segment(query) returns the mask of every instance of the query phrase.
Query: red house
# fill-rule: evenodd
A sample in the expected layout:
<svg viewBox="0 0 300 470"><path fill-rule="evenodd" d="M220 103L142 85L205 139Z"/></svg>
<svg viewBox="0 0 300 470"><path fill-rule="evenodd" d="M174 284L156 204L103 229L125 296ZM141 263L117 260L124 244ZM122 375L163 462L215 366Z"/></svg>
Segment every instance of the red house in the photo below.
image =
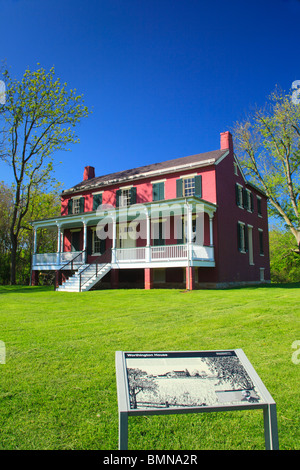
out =
<svg viewBox="0 0 300 470"><path fill-rule="evenodd" d="M147 289L154 287L216 288L265 282L270 280L267 204L267 197L258 188L247 182L234 155L231 133L225 131L221 136L221 149L97 177L93 167L85 166L83 181L61 194L61 217L33 222L34 234L34 251L32 263L32 285L36 284L39 272L53 270L56 274L57 290L85 291L92 288L143 287ZM37 229L57 229L57 253L36 253L36 239Z"/></svg>

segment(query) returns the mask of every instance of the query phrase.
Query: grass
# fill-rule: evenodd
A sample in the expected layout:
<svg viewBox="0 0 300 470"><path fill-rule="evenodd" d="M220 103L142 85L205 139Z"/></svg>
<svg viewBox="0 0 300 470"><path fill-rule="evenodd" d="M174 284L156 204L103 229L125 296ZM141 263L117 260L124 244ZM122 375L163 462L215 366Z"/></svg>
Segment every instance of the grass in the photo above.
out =
<svg viewBox="0 0 300 470"><path fill-rule="evenodd" d="M115 372L115 350L141 351L193 350L242 348L277 403L277 409L280 449L300 449L299 420L299 380L300 364L292 363L292 343L300 338L299 320L300 306L300 284L235 289L185 292L178 290L114 290L73 293L54 292L46 287L0 287L0 340L6 343L6 364L0 364L0 449L87 449L115 450L118 445L118 417ZM129 449L193 450L204 449L264 449L263 415L262 410L217 413L138 417L129 418Z"/></svg>

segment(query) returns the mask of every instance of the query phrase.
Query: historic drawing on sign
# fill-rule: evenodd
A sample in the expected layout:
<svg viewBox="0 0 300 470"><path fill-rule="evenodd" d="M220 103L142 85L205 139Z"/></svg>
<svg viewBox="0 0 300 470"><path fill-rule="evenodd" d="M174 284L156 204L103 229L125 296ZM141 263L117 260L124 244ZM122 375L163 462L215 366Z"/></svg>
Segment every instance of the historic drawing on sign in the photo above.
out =
<svg viewBox="0 0 300 470"><path fill-rule="evenodd" d="M130 408L134 409L211 406L229 403L259 403L261 398L252 381L239 359L233 351L214 352L194 354L189 356L188 354L168 353L161 354L155 353L141 354L137 353L125 354L130 402Z"/></svg>

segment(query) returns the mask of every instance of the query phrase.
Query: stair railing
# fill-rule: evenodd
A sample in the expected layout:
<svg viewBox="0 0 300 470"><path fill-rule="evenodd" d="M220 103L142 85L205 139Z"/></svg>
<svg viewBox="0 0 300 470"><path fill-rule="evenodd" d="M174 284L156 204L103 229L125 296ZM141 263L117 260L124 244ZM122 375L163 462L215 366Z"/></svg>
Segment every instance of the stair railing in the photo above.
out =
<svg viewBox="0 0 300 470"><path fill-rule="evenodd" d="M79 274L79 291L80 293L82 288L96 273L96 278L98 275L98 270L100 264L102 269L107 266L110 262L111 261L107 261L103 263L103 260L106 260L107 254L111 253L111 249L108 249L101 255L95 260L81 271ZM82 281L82 277L81 279L82 273L83 273L94 264L96 265L96 270L83 284Z"/></svg>
<svg viewBox="0 0 300 470"><path fill-rule="evenodd" d="M76 259L84 254L86 250L83 250L75 256L71 260L66 263L57 271L58 273L58 284L59 282L60 276L62 271L66 269L66 268L69 264L71 265L71 269L69 270L73 270L74 268L74 262ZM85 260L84 262L85 257L83 255L83 260L79 267L85 264ZM54 282L54 290L56 290L56 277L55 275Z"/></svg>

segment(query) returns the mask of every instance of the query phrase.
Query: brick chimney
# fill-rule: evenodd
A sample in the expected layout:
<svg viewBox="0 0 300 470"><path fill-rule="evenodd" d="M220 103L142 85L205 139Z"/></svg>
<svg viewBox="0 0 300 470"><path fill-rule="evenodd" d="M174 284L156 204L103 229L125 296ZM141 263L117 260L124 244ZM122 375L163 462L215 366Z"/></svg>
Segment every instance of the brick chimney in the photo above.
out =
<svg viewBox="0 0 300 470"><path fill-rule="evenodd" d="M231 133L228 131L220 133L220 149L222 150L229 149L231 153L232 151L233 153L233 142Z"/></svg>
<svg viewBox="0 0 300 470"><path fill-rule="evenodd" d="M95 168L91 166L86 166L84 169L83 180L87 180L91 179L95 177Z"/></svg>

